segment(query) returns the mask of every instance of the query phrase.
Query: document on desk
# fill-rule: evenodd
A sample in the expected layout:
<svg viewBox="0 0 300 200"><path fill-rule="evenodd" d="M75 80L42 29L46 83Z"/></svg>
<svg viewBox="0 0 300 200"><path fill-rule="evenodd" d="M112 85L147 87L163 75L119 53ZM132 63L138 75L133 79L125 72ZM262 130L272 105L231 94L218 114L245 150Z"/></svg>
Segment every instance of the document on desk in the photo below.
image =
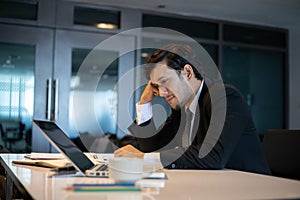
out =
<svg viewBox="0 0 300 200"><path fill-rule="evenodd" d="M59 168L73 167L72 166L72 165L69 161L65 159L55 160L31 160L27 159L29 160L13 160L12 163L16 164L27 165L31 165L41 167Z"/></svg>
<svg viewBox="0 0 300 200"><path fill-rule="evenodd" d="M44 167L55 168L71 168L72 166L71 162L62 155L63 154L57 153L39 153L31 152L33 153L27 154L23 157L26 159L18 160L13 160L12 163L17 164L28 165Z"/></svg>
<svg viewBox="0 0 300 200"><path fill-rule="evenodd" d="M12 163L16 164L29 165L42 167L57 168L66 168L74 166L66 159L50 160L36 160L38 159L33 160L29 159L24 159L26 160L13 160Z"/></svg>
<svg viewBox="0 0 300 200"><path fill-rule="evenodd" d="M43 153L33 152L29 154L27 154L23 157L33 160L56 160L65 159L65 158L62 154L58 153Z"/></svg>

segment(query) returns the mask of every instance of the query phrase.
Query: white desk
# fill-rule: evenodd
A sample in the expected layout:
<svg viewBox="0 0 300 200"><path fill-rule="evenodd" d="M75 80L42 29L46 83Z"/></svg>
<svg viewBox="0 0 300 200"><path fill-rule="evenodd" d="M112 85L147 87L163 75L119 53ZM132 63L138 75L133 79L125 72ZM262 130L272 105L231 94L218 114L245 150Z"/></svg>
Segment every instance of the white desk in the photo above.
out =
<svg viewBox="0 0 300 200"><path fill-rule="evenodd" d="M0 154L1 158L1 170L6 172L7 180L14 182L14 188L18 189L20 194L26 199L32 198L40 200L45 199L49 200L56 199L84 199L88 200L97 199L154 199L158 200L163 199L187 199L191 200L196 199L251 199L275 199L300 198L300 181L280 178L231 170L167 170L166 173L169 179L165 180L141 180L138 184L153 184L159 188L155 191L141 192L114 192L109 193L99 192L86 192L80 193L66 190L65 188L70 184L83 182L98 183L111 181L110 179L100 178L74 177L65 177L63 176L49 177L52 172L44 168L15 165L11 164L12 160L24 158L22 154Z"/></svg>

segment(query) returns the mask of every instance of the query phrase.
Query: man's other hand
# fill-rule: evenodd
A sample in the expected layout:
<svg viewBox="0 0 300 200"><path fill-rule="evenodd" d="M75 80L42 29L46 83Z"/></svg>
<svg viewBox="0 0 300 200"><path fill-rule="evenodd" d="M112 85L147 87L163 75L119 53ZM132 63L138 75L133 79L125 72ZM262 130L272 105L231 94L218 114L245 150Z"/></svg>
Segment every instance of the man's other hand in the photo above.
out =
<svg viewBox="0 0 300 200"><path fill-rule="evenodd" d="M144 157L144 153L140 151L131 145L129 145L131 144L127 145L118 149L114 152L114 156L117 157L130 157L143 159Z"/></svg>

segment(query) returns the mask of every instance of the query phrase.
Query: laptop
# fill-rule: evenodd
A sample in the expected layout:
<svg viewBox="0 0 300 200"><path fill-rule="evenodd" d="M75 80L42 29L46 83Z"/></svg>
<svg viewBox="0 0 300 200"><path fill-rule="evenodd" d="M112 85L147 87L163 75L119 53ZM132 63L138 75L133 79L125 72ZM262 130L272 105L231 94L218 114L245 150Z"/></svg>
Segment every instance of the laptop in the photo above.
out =
<svg viewBox="0 0 300 200"><path fill-rule="evenodd" d="M108 164L104 162L95 164L91 159L86 156L82 150L77 147L77 146L65 133L56 123L51 121L33 120L33 124L39 129L51 144L70 161L77 170L81 173L86 176L99 177L108 177Z"/></svg>

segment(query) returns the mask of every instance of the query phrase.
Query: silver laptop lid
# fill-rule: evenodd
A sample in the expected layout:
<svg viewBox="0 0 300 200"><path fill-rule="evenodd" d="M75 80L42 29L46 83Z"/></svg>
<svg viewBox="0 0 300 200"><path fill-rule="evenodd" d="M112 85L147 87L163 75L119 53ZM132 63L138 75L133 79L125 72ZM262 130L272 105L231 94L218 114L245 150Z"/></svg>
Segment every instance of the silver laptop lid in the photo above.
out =
<svg viewBox="0 0 300 200"><path fill-rule="evenodd" d="M83 174L85 174L85 171L95 166L95 165L72 141L65 133L55 122L51 121L33 120L33 124L40 130L47 139L58 151L66 156L74 166L77 170L78 170Z"/></svg>

